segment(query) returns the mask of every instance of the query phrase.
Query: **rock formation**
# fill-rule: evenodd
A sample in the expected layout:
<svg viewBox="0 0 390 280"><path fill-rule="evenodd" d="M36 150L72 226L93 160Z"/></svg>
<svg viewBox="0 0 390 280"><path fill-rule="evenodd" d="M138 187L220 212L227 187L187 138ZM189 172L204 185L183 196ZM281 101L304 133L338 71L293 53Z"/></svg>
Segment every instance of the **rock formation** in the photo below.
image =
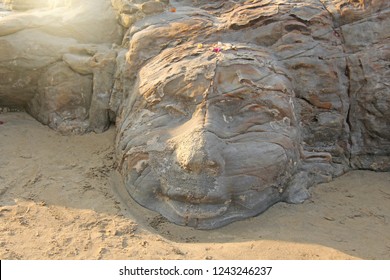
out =
<svg viewBox="0 0 390 280"><path fill-rule="evenodd" d="M80 133L105 130L111 121L117 125L116 143L118 167L130 195L141 205L159 212L174 223L209 229L261 213L276 202L300 203L309 197L308 188L317 183L328 181L352 168L390 171L390 91L389 58L390 2L383 0L362 1L334 0L190 1L147 1L139 0L59 1L55 7L49 7L45 0L40 8L23 6L23 1L14 1L29 10L0 18L0 106L23 106L40 121L59 131Z"/></svg>
<svg viewBox="0 0 390 280"><path fill-rule="evenodd" d="M115 13L111 6L109 1L101 0L71 1L57 1L55 8L52 1L30 1L14 0L11 5L19 10L0 19L0 106L17 107L25 107L35 118L54 129L66 133L72 132L81 133L88 131L102 132L109 126L110 120L108 107L115 69L116 51L112 46L121 43L123 30L117 22ZM20 9L27 10L19 13Z"/></svg>

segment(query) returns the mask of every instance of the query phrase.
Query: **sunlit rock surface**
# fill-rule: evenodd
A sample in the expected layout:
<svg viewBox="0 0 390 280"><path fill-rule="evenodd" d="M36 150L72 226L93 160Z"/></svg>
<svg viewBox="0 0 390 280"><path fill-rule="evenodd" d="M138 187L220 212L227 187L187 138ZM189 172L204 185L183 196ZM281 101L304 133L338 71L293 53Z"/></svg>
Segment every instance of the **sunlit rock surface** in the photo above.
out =
<svg viewBox="0 0 390 280"><path fill-rule="evenodd" d="M113 44L120 44L122 37L122 29L117 22L116 15L109 1L101 0L69 1L21 1L13 0L10 7L17 10L0 18L0 106L26 107L29 112L40 121L59 131L66 133L71 132L82 133L88 131L104 131L110 124L108 108L117 51L113 49Z"/></svg>
<svg viewBox="0 0 390 280"><path fill-rule="evenodd" d="M336 0L190 1L95 0L87 1L66 0L60 1L13 1L14 11L0 19L0 106L22 106L42 122L61 132L103 131L114 120L118 130L116 142L118 167L129 194L141 205L159 212L174 223L209 229L261 213L276 202L300 203L309 197L308 188L317 183L328 181L352 168L390 171L390 71L389 64L390 2L385 0L359 1Z"/></svg>

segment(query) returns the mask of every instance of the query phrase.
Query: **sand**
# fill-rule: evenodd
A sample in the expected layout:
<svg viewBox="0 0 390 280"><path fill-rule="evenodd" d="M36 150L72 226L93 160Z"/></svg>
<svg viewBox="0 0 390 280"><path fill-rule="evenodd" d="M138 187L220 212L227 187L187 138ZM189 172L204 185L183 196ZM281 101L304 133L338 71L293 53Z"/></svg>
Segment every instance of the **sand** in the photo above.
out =
<svg viewBox="0 0 390 280"><path fill-rule="evenodd" d="M352 171L330 183L311 188L312 198L301 205L277 204L260 216L237 222L216 230L202 231L174 225L158 214L140 207L126 195L121 195L123 188L116 174L112 172L114 165L113 145L115 132L114 127L102 134L90 134L82 136L63 136L42 125L24 112L0 113L0 259L151 259L155 260L198 259L381 259L390 259L390 173L378 173L367 171Z"/></svg>

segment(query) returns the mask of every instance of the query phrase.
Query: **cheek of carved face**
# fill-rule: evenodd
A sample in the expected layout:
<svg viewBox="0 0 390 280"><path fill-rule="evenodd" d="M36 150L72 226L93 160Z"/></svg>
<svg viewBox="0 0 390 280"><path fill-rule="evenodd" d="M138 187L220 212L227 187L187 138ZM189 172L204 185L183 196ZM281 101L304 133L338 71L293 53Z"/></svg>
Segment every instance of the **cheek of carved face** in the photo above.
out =
<svg viewBox="0 0 390 280"><path fill-rule="evenodd" d="M161 89L159 102L151 102L131 116L133 123L128 127L124 158L122 172L126 179L126 185L133 198L141 204L162 214L175 223L202 228L214 228L233 221L258 214L280 200L288 179L294 171L299 158L298 147L299 142L292 103L292 96L285 87L286 82L283 78L263 76L262 81L268 86L262 90L260 84L256 85L256 77L262 77L260 72L253 68L238 65L229 67L231 71L226 76L221 68L212 83L203 77L186 83L183 77L174 78ZM185 89L180 95L175 88ZM229 81L228 86L218 81ZM180 86L173 85L180 82Z"/></svg>

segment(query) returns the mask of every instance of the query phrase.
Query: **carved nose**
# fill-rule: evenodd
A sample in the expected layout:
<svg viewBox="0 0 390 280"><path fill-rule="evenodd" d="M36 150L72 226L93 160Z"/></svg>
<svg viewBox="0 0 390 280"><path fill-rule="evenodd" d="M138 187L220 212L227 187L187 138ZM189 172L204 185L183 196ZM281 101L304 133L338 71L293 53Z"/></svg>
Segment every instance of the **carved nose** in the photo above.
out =
<svg viewBox="0 0 390 280"><path fill-rule="evenodd" d="M211 133L206 131L194 131L194 132L186 134L178 138L179 142L177 146L176 155L179 166L184 170L188 172L192 172L198 174L204 172L208 173L211 175L216 175L220 173L224 163L223 159L220 152L222 145L221 141L217 137Z"/></svg>

